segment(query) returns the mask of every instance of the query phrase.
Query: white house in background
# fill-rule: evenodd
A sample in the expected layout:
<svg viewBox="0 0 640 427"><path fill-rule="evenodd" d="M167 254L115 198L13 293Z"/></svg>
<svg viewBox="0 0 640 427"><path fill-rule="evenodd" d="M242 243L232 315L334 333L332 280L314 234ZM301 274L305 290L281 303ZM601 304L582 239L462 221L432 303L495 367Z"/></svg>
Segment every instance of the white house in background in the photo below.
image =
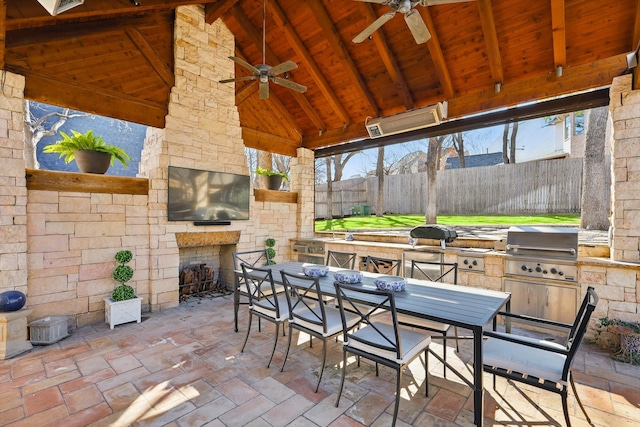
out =
<svg viewBox="0 0 640 427"><path fill-rule="evenodd" d="M519 122L516 140L516 163L563 157L583 157L585 140L584 127L585 117L589 112L577 112L569 114L553 116ZM502 152L504 126L495 126L496 137L488 146L487 153Z"/></svg>

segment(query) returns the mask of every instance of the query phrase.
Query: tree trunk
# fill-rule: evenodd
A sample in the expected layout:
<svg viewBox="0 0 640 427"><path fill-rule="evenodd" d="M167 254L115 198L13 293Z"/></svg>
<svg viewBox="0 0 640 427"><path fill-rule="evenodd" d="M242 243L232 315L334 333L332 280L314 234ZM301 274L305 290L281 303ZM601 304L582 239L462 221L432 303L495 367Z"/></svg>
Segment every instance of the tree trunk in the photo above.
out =
<svg viewBox="0 0 640 427"><path fill-rule="evenodd" d="M332 162L332 157L328 155L325 159L326 163L327 183L327 219L333 219L333 195L332 184L333 182L331 170Z"/></svg>
<svg viewBox="0 0 640 427"><path fill-rule="evenodd" d="M427 190L428 194L425 217L425 222L428 224L433 224L437 223L437 183L438 161L440 154L442 142L442 138L434 137L430 137L427 154Z"/></svg>
<svg viewBox="0 0 640 427"><path fill-rule="evenodd" d="M378 155L376 167L376 173L378 185L377 195L376 216L381 217L384 215L384 146L378 147Z"/></svg>
<svg viewBox="0 0 640 427"><path fill-rule="evenodd" d="M503 138L502 153L503 163L505 164L509 164L510 162L508 154L508 144L509 124L505 123L503 131Z"/></svg>
<svg viewBox="0 0 640 427"><path fill-rule="evenodd" d="M510 163L516 164L516 140L518 128L518 122L514 122L512 127L512 131L510 141Z"/></svg>
<svg viewBox="0 0 640 427"><path fill-rule="evenodd" d="M462 132L458 132L451 135L452 136L453 145L457 152L460 166L461 169L466 167L465 157L464 138Z"/></svg>
<svg viewBox="0 0 640 427"><path fill-rule="evenodd" d="M610 225L610 187L611 183L610 164L610 148L606 134L608 123L608 107L601 107L590 110L586 129L585 152L583 160L583 176L581 210L581 229L607 230Z"/></svg>

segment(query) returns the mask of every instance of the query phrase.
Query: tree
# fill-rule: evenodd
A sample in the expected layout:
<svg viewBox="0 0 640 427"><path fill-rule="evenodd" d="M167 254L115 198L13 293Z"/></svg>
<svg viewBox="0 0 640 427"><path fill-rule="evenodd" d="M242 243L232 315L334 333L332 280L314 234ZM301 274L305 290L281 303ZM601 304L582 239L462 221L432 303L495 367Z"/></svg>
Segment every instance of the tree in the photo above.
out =
<svg viewBox="0 0 640 427"><path fill-rule="evenodd" d="M460 165L460 168L466 168L465 158L464 139L462 132L456 132L458 133L451 134L452 142L453 147L455 148L457 152Z"/></svg>
<svg viewBox="0 0 640 427"><path fill-rule="evenodd" d="M446 136L439 136L437 137L430 137L429 140L427 154L427 192L428 190L427 204L425 212L425 222L428 224L433 224L437 223L437 175L439 168L439 164L441 149Z"/></svg>
<svg viewBox="0 0 640 427"><path fill-rule="evenodd" d="M611 183L609 147L607 143L606 133L608 114L608 107L601 107L590 110L586 128L585 151L583 161L583 176L581 210L581 229L607 230L610 225L610 187Z"/></svg>
<svg viewBox="0 0 640 427"><path fill-rule="evenodd" d="M503 137L503 160L504 164L516 163L516 140L518 128L518 122L512 123L511 136L509 136L510 124L506 122L504 126Z"/></svg>
<svg viewBox="0 0 640 427"><path fill-rule="evenodd" d="M332 158L330 155L325 158L326 165L327 181L327 219L333 219L333 186L332 184L333 182L331 170Z"/></svg>
<svg viewBox="0 0 640 427"><path fill-rule="evenodd" d="M25 150L24 154L26 167L36 169L40 167L36 156L38 143L44 137L56 135L58 131L69 119L79 117L89 117L90 115L86 113L81 113L65 108L60 111L55 111L44 114L38 117L38 111L42 109L35 103L25 100L24 103L24 122L25 144ZM57 116L57 120L47 128L47 120Z"/></svg>
<svg viewBox="0 0 640 427"><path fill-rule="evenodd" d="M376 212L376 216L382 217L384 213L384 146L380 146L378 149L378 156L376 166L376 173L378 185L377 198Z"/></svg>

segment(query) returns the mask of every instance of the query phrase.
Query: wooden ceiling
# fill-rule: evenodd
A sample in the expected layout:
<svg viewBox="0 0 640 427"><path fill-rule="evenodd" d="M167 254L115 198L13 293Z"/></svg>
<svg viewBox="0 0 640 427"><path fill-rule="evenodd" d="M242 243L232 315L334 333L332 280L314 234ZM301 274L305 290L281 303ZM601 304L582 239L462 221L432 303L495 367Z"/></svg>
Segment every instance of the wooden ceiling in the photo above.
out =
<svg viewBox="0 0 640 427"><path fill-rule="evenodd" d="M640 39L640 0L479 0L417 8L433 37L424 44L417 45L400 13L360 45L350 40L379 16L390 10L388 6L349 0L266 0L266 63L273 66L290 59L299 65L287 77L308 87L304 95L271 83L269 100L260 100L257 82L237 82L236 97L246 146L294 156L297 146L316 150L368 137L364 124L368 117L386 116L447 100L448 120L609 85L613 78L627 72L626 55L635 49ZM175 7L197 3L203 7L209 24L220 17L236 37L236 55L255 65L262 63L263 0L91 0L52 18L36 0L5 0L0 7L0 67L26 77L25 96L29 99L163 128L170 92L174 83L172 47ZM249 75L246 69L236 65L236 77ZM556 76L557 66L562 66L562 76Z"/></svg>

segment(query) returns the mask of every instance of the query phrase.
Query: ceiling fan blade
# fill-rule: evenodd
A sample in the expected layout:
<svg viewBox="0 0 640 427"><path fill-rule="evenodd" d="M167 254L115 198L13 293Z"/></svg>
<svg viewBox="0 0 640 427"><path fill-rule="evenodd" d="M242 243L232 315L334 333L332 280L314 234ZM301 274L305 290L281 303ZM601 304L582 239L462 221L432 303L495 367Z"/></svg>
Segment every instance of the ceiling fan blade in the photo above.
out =
<svg viewBox="0 0 640 427"><path fill-rule="evenodd" d="M237 57L230 56L229 59L233 60L235 62L239 65L243 67L248 69L254 73L259 75L260 74L260 70L242 59Z"/></svg>
<svg viewBox="0 0 640 427"><path fill-rule="evenodd" d="M389 3L389 0L355 0L357 1L366 2L382 4Z"/></svg>
<svg viewBox="0 0 640 427"><path fill-rule="evenodd" d="M413 9L405 14L405 20L417 44L421 44L424 43L432 37L425 23L420 14L417 10Z"/></svg>
<svg viewBox="0 0 640 427"><path fill-rule="evenodd" d="M423 6L429 6L446 4L457 3L473 1L475 0L421 0L420 3Z"/></svg>
<svg viewBox="0 0 640 427"><path fill-rule="evenodd" d="M260 81L259 86L259 95L260 99L268 99L269 97L269 88L268 79L265 81Z"/></svg>
<svg viewBox="0 0 640 427"><path fill-rule="evenodd" d="M389 11L382 15L367 27L359 34L353 38L352 43L361 43L366 39L374 32L391 19L395 15L396 11Z"/></svg>
<svg viewBox="0 0 640 427"><path fill-rule="evenodd" d="M298 65L294 62L289 60L273 67L269 70L269 74L273 76L275 76L294 69L298 68Z"/></svg>
<svg viewBox="0 0 640 427"><path fill-rule="evenodd" d="M242 77L235 78L220 80L219 83L226 83L242 81L254 80L258 77L254 76L246 76Z"/></svg>
<svg viewBox="0 0 640 427"><path fill-rule="evenodd" d="M272 80L274 83L285 87L292 90L302 93L304 93L307 89L307 87L303 85L294 82L286 79L277 77L273 77Z"/></svg>

